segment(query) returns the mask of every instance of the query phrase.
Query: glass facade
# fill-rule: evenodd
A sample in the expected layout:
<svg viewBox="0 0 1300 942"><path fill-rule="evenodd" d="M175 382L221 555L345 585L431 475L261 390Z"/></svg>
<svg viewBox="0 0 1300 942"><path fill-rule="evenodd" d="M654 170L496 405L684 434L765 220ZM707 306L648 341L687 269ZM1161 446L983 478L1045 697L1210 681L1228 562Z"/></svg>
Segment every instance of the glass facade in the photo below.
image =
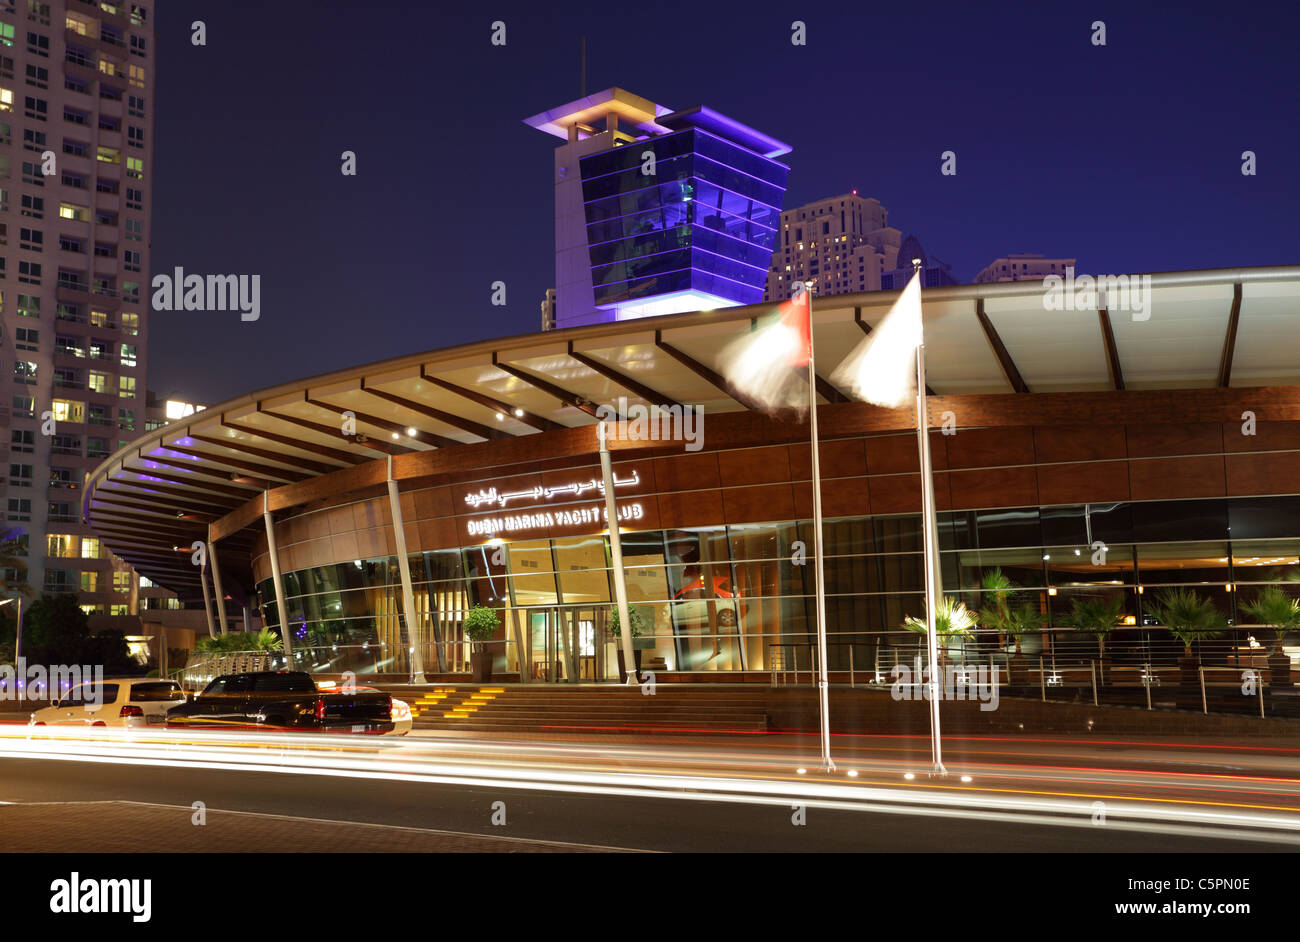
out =
<svg viewBox="0 0 1300 942"><path fill-rule="evenodd" d="M1189 586L1212 600L1233 627L1246 622L1239 609L1265 583L1300 589L1300 500L1288 497L1065 506L953 512L939 515L943 590L978 610L984 573L999 567L1019 588L1018 597L1038 605L1048 630L1023 639L1025 652L1045 652L1084 642L1062 625L1075 597L1120 596L1127 622L1107 643L1111 651L1169 636L1152 625L1150 602L1167 586ZM671 671L766 671L808 666L816 631L810 521L781 522L626 533L622 541L629 600L648 629L636 642L644 666ZM469 652L460 626L465 612L477 603L498 609L503 620L495 668L537 680L603 680L618 677L616 640L608 629L613 596L607 539L600 535L528 540L410 555L417 612L426 628L425 670L466 670ZM920 516L900 515L827 520L824 531L829 665L836 670L880 664L881 651L916 650L920 636L901 629L906 616L924 614ZM401 623L401 587L396 557L285 573L289 617L297 644L312 648L362 647L368 669L404 672L409 654ZM980 631L964 643L978 652L1005 651L1005 640ZM259 585L270 625L278 626L270 580ZM1222 647L1244 641L1249 628L1221 642Z"/></svg>
<svg viewBox="0 0 1300 942"><path fill-rule="evenodd" d="M598 308L681 291L703 291L742 304L758 303L762 297L789 171L786 166L698 128L691 128L585 157L580 162L595 301ZM654 154L653 172L648 172L647 150Z"/></svg>

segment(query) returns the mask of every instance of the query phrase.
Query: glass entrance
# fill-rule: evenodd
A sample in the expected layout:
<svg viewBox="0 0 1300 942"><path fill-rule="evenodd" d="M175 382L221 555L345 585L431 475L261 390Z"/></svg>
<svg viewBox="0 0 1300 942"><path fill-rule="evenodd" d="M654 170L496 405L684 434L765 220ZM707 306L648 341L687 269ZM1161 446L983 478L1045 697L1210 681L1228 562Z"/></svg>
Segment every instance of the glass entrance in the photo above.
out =
<svg viewBox="0 0 1300 942"><path fill-rule="evenodd" d="M605 613L602 609L588 606L561 606L526 609L527 631L525 641L529 648L527 660L530 666L530 680L538 682L574 683L603 681L607 673L603 651Z"/></svg>

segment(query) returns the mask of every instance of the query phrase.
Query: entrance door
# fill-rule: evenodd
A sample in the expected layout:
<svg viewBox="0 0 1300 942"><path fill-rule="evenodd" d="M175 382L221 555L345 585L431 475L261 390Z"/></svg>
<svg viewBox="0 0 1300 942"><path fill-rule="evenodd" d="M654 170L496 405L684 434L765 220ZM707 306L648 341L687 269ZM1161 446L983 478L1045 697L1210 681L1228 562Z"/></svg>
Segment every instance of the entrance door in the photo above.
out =
<svg viewBox="0 0 1300 942"><path fill-rule="evenodd" d="M592 607L566 607L527 609L527 641L529 648L530 678L535 681L565 683L603 681L605 673L597 629L597 611Z"/></svg>

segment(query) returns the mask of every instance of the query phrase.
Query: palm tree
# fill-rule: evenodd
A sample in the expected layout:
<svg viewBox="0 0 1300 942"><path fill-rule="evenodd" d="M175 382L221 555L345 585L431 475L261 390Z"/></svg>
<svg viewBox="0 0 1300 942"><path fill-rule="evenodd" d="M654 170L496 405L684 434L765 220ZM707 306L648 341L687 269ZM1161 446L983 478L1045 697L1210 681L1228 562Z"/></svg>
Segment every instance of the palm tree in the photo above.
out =
<svg viewBox="0 0 1300 942"><path fill-rule="evenodd" d="M1158 623L1165 626L1173 635L1184 643L1186 657L1192 657L1192 646L1197 641L1218 636L1224 633L1227 627L1226 620L1209 599L1190 589L1177 588L1161 592L1151 609Z"/></svg>
<svg viewBox="0 0 1300 942"><path fill-rule="evenodd" d="M942 658L944 644L953 636L962 636L969 635L976 622L975 616L963 603L948 596L943 596L938 600L935 614L936 632L941 642L939 650ZM907 616L902 627L923 635L928 634L927 619L911 616Z"/></svg>
<svg viewBox="0 0 1300 942"><path fill-rule="evenodd" d="M1003 642L1003 636L1009 633L1010 615L1010 600L1016 586L998 567L983 573L981 580L981 606L978 612L979 623L984 627L997 631L999 635L999 647Z"/></svg>
<svg viewBox="0 0 1300 942"><path fill-rule="evenodd" d="M1275 642L1274 655L1282 654L1283 643L1286 632L1300 630L1300 601L1290 598L1279 586L1272 585L1262 588L1254 601L1242 606L1243 610L1260 625L1272 628L1275 632Z"/></svg>
<svg viewBox="0 0 1300 942"><path fill-rule="evenodd" d="M1025 601L1008 609L1007 632L1014 636L1017 656L1021 653L1021 636L1027 634L1042 630L1047 618L1033 601Z"/></svg>
<svg viewBox="0 0 1300 942"><path fill-rule="evenodd" d="M1091 635L1098 643L1100 656L1105 658L1105 643L1109 633L1117 627L1122 619L1123 599L1118 597L1089 599L1076 597L1071 600L1071 611L1063 620L1068 626L1081 633Z"/></svg>

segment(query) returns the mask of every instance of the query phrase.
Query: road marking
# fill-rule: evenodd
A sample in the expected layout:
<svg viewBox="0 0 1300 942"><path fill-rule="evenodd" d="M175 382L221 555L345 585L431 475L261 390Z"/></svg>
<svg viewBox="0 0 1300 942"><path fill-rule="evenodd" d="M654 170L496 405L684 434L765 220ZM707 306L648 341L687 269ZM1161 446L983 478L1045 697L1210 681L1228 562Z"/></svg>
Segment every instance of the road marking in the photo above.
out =
<svg viewBox="0 0 1300 942"><path fill-rule="evenodd" d="M318 824L351 826L412 832L437 836L470 838L588 850L639 853L663 853L658 851L544 839L536 839L492 834L417 827L341 819L320 818L265 812L245 811L207 807L207 814L225 814ZM118 799L93 799L81 801L0 802L0 805L47 806L104 805L127 805L150 808L161 808L188 813L193 811L192 806Z"/></svg>

